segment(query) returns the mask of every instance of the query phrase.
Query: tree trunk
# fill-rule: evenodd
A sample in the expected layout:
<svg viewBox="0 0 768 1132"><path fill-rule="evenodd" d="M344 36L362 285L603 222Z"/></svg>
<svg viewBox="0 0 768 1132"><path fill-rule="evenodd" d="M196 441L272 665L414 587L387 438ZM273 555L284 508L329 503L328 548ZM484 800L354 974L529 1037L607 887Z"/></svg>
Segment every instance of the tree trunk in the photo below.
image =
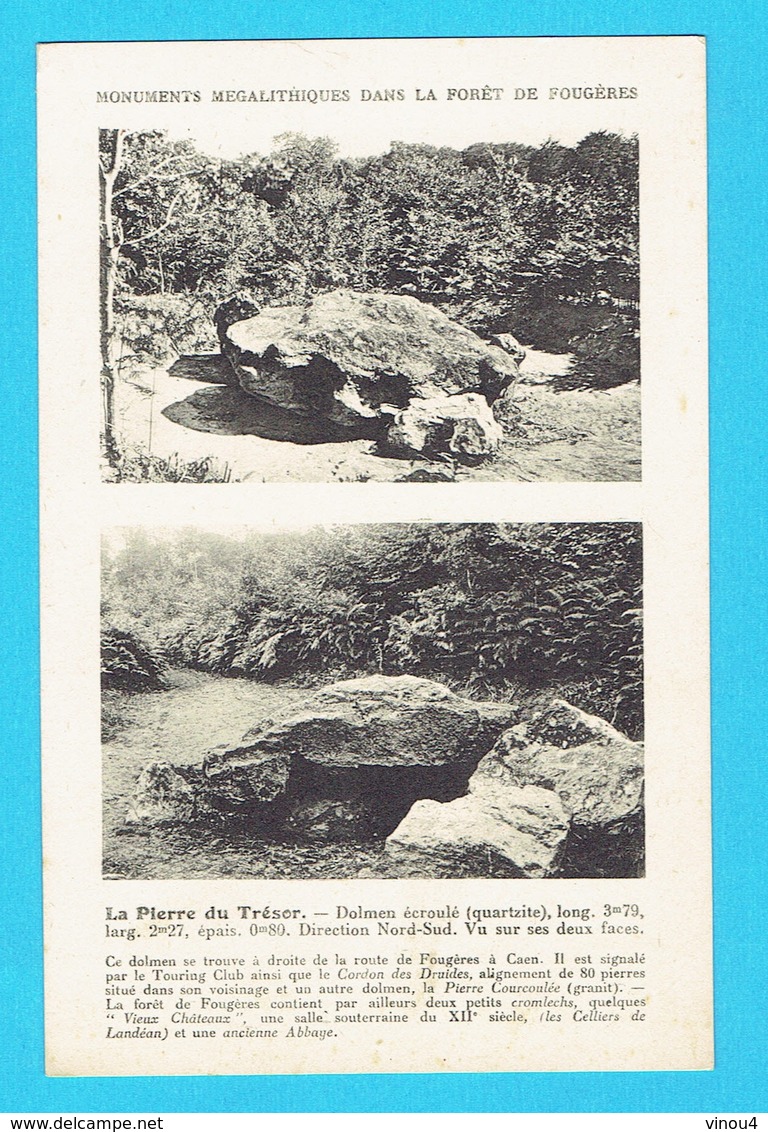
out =
<svg viewBox="0 0 768 1132"><path fill-rule="evenodd" d="M100 155L99 168L100 200L100 335L102 416L102 455L111 468L116 468L119 456L115 433L114 299L121 242L115 228L112 205L114 183L121 166L124 131L115 129L102 131L102 141L106 143Z"/></svg>

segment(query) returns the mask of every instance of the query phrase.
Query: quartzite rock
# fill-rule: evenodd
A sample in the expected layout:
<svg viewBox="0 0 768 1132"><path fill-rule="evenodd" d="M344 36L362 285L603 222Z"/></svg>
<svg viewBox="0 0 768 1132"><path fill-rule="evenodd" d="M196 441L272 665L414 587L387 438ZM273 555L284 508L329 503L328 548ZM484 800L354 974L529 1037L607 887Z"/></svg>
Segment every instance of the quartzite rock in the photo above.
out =
<svg viewBox="0 0 768 1132"><path fill-rule="evenodd" d="M186 776L168 762L156 762L145 767L138 777L128 813L128 821L150 825L171 822L191 822L197 815L197 792Z"/></svg>
<svg viewBox="0 0 768 1132"><path fill-rule="evenodd" d="M492 344L497 345L511 355L518 364L524 360L528 352L513 335L509 333L500 333L489 336L489 340Z"/></svg>
<svg viewBox="0 0 768 1132"><path fill-rule="evenodd" d="M604 720L586 713L562 701L554 701L549 709L506 731L479 764L469 783L469 791L476 796L496 800L509 788L532 785L555 791L572 812L575 826L598 827L624 819L643 804L643 745L627 738Z"/></svg>
<svg viewBox="0 0 768 1132"><path fill-rule="evenodd" d="M382 429L381 419L416 398L430 399L471 392L482 393L490 402L519 377L515 359L500 347L493 346L430 306L411 297L380 292L358 292L342 289L318 295L309 306L270 306L255 316L226 326L226 319L220 319L222 348L245 391L301 415L315 416L356 430L358 434L375 436Z"/></svg>
<svg viewBox="0 0 768 1132"><path fill-rule="evenodd" d="M432 801L418 801L386 842L387 855L407 873L420 873L431 876L506 875L526 877L545 877L555 872L564 848L569 828L569 813L554 792L534 787L505 790L502 809L473 793L443 804Z"/></svg>
<svg viewBox="0 0 768 1132"><path fill-rule="evenodd" d="M323 799L318 801L300 802L292 807L286 819L286 829L299 839L323 843L370 839L376 831L375 812L375 799L368 803L360 800Z"/></svg>
<svg viewBox="0 0 768 1132"><path fill-rule="evenodd" d="M567 876L614 877L641 875L643 858L643 748L605 722L562 701L554 701L550 708L505 731L469 779L468 794L445 805L418 802L387 841L387 852L405 867L435 875L466 875L480 868L483 853L512 863L522 876L544 876L559 872ZM544 811L529 802L545 803Z"/></svg>
<svg viewBox="0 0 768 1132"><path fill-rule="evenodd" d="M496 420L484 396L474 393L430 399L417 398L397 414L386 436L387 446L410 455L423 453L428 456L449 453L461 462L473 463L491 456L498 450L504 435L500 424Z"/></svg>
<svg viewBox="0 0 768 1132"><path fill-rule="evenodd" d="M273 752L265 745L257 746L246 736L239 744L217 748L206 755L203 766L206 790L214 796L218 805L236 807L243 804L271 803L284 795L290 772L290 754L286 752Z"/></svg>
<svg viewBox="0 0 768 1132"><path fill-rule="evenodd" d="M233 747L219 749L205 760L204 768L210 790L244 802L258 790L260 800L267 800L264 793L290 791L289 774L298 781L309 763L329 773L338 768L405 768L464 767L467 775L500 734L518 715L510 705L464 700L439 683L418 677L378 675L334 683L311 695L306 702L280 719L262 722Z"/></svg>

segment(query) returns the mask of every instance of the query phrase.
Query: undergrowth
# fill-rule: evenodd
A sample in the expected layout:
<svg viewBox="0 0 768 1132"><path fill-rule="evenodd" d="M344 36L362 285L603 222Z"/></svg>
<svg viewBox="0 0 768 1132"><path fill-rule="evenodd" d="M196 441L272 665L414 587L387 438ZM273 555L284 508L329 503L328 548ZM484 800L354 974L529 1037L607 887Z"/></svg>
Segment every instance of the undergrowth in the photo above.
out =
<svg viewBox="0 0 768 1132"><path fill-rule="evenodd" d="M135 448L121 453L117 463L104 478L109 482L199 483L223 483L236 482L227 463L212 457L207 457L190 461L184 460L177 452L168 457L149 454Z"/></svg>
<svg viewBox="0 0 768 1132"><path fill-rule="evenodd" d="M133 633L107 625L103 628L101 638L101 683L104 690L135 692L158 690L165 687L164 671L165 663L159 651Z"/></svg>
<svg viewBox="0 0 768 1132"><path fill-rule="evenodd" d="M561 390L609 389L640 378L640 337L638 312L631 308L618 309L606 303L578 303L561 300L542 300L512 309L504 319L504 326L521 341L539 350L561 354L572 353L574 357L569 373L552 381L552 387Z"/></svg>
<svg viewBox="0 0 768 1132"><path fill-rule="evenodd" d="M104 599L111 622L132 627L162 644L167 662L176 666L274 683L286 679L326 682L359 674L418 675L488 694L515 685L531 689L574 684L581 697L578 705L611 719L629 734L636 729L642 698L641 542L636 524L454 525L365 525L252 540L248 545L182 537L157 544L136 537L120 552L105 574Z"/></svg>

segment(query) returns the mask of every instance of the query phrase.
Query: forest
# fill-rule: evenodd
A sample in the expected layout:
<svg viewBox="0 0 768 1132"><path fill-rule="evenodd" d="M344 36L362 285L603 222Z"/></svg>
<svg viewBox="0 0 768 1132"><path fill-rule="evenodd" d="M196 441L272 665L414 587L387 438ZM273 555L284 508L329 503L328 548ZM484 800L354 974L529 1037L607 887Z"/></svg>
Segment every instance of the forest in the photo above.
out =
<svg viewBox="0 0 768 1132"><path fill-rule="evenodd" d="M426 875L530 876L505 838L531 835L545 876L639 876L643 866L642 765L643 706L641 530L635 523L481 524L388 523L259 530L113 528L104 540L102 603L102 713L105 871L108 876L236 876L305 877L379 876ZM568 782L529 794L503 791L491 805L491 823L502 839L485 844L483 804L472 792L487 763L519 756L531 777L528 756L547 761L544 783L565 775ZM397 840L425 804L431 815L422 833L432 840L457 806L465 814L454 831L461 844L423 860L418 846L398 857ZM492 770L488 788L496 792L500 781Z"/></svg>
<svg viewBox="0 0 768 1132"><path fill-rule="evenodd" d="M332 138L285 134L275 139L272 150L231 160L206 156L189 141L173 140L161 132L100 131L102 350L106 456L116 463L114 388L121 375L217 344L211 320L219 304L233 297L244 298L257 309L276 304L307 304L317 295L339 288L413 296L482 336L511 333L531 348L571 357L567 372L558 376L557 389L611 389L640 378L638 139L605 132L593 132L572 147L550 140L538 146L509 143L476 143L463 150L394 141L388 151L368 157L344 158Z"/></svg>
<svg viewBox="0 0 768 1132"><path fill-rule="evenodd" d="M171 141L160 133L128 134L110 195L119 237L121 292L128 294L180 293L225 295L242 287L251 290L259 302L300 301L322 290L343 286L409 293L447 309L470 325L503 330L512 310L539 300L564 299L586 304L604 296L630 304L638 299L638 153L636 140L597 132L570 148L551 141L537 148L515 144L476 144L464 150L396 142L388 152L371 158L342 159L331 139L282 134L270 155L254 154L236 161L208 158L187 142ZM115 142L102 131L102 154Z"/></svg>
<svg viewBox="0 0 768 1132"><path fill-rule="evenodd" d="M137 529L126 530L119 541L105 544L103 570L103 681L105 689L135 691L163 687L168 669L190 669L263 682L314 685L371 673L424 675L470 694L517 701L555 694L607 719L633 738L642 737L642 547L638 524L396 524L325 527L273 533L245 532L238 537L193 529L162 533Z"/></svg>

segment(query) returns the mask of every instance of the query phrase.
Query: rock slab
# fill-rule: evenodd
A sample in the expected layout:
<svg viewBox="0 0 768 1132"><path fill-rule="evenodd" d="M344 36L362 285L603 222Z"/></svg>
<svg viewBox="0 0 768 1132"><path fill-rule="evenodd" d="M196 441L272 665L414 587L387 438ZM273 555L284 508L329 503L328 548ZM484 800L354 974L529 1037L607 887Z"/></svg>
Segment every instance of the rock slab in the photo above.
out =
<svg viewBox="0 0 768 1132"><path fill-rule="evenodd" d="M491 750L480 762L469 783L470 793L495 800L510 788L531 785L555 791L572 813L576 826L601 827L625 818L642 804L644 776L643 745L629 739L604 720L584 712L561 700L555 700L547 710L504 732Z"/></svg>
<svg viewBox="0 0 768 1132"><path fill-rule="evenodd" d="M560 867L563 875L574 877L629 877L643 875L645 855L644 802L644 746L627 738L606 721L580 710L563 701L556 701L546 710L504 732L470 778L469 791L474 796L501 806L507 793L529 785L554 791L572 815L570 832Z"/></svg>
<svg viewBox="0 0 768 1132"><path fill-rule="evenodd" d="M516 711L509 705L474 701L461 698L437 682L416 677L378 675L334 683L313 694L303 704L280 719L261 722L237 744L213 752L203 763L209 790L228 797L234 803L252 798L262 802L291 789L291 782L308 763L327 771L367 768L429 768L458 765L471 769L504 729L516 719Z"/></svg>
<svg viewBox="0 0 768 1132"><path fill-rule="evenodd" d="M491 345L432 307L409 296L341 289L318 295L308 307L280 306L266 308L256 315L227 325L228 316L219 320L222 349L245 391L301 415L312 415L355 430L361 435L377 435L383 416L389 424L392 413L407 406L414 398L435 399L476 392L493 402L520 375L514 357L498 346Z"/></svg>
<svg viewBox="0 0 768 1132"><path fill-rule="evenodd" d="M487 876L493 860L514 870L511 875L532 877L554 875L610 877L640 876L644 852L643 797L643 746L627 738L605 721L557 699L547 709L504 731L469 778L467 794L445 804L418 801L386 842L387 853L399 866L428 875L472 875L485 856Z"/></svg>
<svg viewBox="0 0 768 1132"><path fill-rule="evenodd" d="M418 801L386 842L386 850L391 860L409 873L423 872L430 876L449 876L488 875L493 872L522 877L546 877L555 870L562 854L568 833L570 815L554 792L530 786L506 791L500 808L484 797L469 794L444 804L433 801Z"/></svg>

